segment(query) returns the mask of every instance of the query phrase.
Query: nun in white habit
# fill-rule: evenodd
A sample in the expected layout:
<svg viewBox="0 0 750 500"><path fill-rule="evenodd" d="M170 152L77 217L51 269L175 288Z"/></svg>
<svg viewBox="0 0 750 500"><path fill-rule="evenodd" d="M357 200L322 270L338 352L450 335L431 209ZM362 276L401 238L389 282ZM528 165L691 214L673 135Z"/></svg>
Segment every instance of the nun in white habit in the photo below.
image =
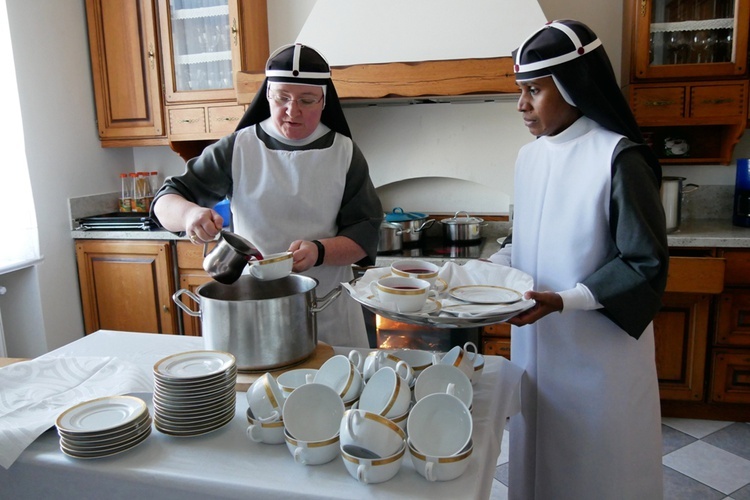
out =
<svg viewBox="0 0 750 500"><path fill-rule="evenodd" d="M652 319L660 307L667 276L668 256L665 221L659 194L661 167L642 137L617 83L606 53L595 33L579 21L552 21L528 38L514 53L516 78L521 91L518 108L535 140L521 148L516 163L512 241L490 259L533 275L537 289L526 295L536 301L535 306L512 320L511 360L526 370L521 386L521 412L510 421L509 495L510 499L625 499L652 500L662 498L661 426Z"/></svg>

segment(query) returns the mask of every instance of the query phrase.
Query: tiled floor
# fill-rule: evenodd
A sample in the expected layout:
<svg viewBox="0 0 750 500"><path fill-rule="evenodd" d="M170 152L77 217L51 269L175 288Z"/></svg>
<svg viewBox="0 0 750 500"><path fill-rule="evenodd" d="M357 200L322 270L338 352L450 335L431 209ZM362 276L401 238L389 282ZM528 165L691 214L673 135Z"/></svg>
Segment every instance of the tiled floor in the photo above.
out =
<svg viewBox="0 0 750 500"><path fill-rule="evenodd" d="M664 500L750 500L750 423L742 423L702 420L662 418L663 448ZM501 453L498 459L491 500L507 499L508 431L504 430Z"/></svg>

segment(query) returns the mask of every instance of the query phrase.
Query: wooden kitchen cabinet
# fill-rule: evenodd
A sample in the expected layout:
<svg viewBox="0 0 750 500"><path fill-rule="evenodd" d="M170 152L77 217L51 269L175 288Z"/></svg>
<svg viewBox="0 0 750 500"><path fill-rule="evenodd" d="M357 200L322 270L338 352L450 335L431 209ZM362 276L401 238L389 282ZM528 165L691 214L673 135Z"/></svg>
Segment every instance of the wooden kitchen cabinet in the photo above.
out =
<svg viewBox="0 0 750 500"><path fill-rule="evenodd" d="M154 0L86 0L86 10L94 94L97 116L97 126L100 140L103 147L150 145L164 145L168 144L164 125L158 41L158 27Z"/></svg>
<svg viewBox="0 0 750 500"><path fill-rule="evenodd" d="M637 121L662 163L693 164L730 164L732 152L747 126L748 106L748 19L750 15L750 0L718 0L711 2L700 0L683 0L679 2L665 2L661 0L625 0L624 5L622 80L625 92ZM688 142L691 151L686 155L673 157L666 153L664 143L667 138L677 138Z"/></svg>
<svg viewBox="0 0 750 500"><path fill-rule="evenodd" d="M750 404L750 250L738 249L728 249L721 252L727 263L727 271L725 281L726 287L717 306L716 325L713 341L714 349L712 354L711 399L717 403L735 403Z"/></svg>
<svg viewBox="0 0 750 500"><path fill-rule="evenodd" d="M178 333L178 323L171 297L174 293L173 264L171 245L168 241L114 240L76 240L76 253L85 331L87 335L100 329L169 334Z"/></svg>
<svg viewBox="0 0 750 500"><path fill-rule="evenodd" d="M159 14L164 81L164 88L168 135L172 148L186 160L194 155L192 146L183 141L216 140L234 131L245 110L245 106L237 104L235 74L240 71L263 71L269 54L266 0L211 0L198 6L191 0L159 0Z"/></svg>
<svg viewBox="0 0 750 500"><path fill-rule="evenodd" d="M238 71L262 71L269 54L266 0L207 0L199 3L191 0L86 0L93 76L101 142L104 147L121 146L169 145L183 157L191 157L204 146L206 141L214 141L233 131L244 112L244 106L236 104L235 75ZM183 142L201 141L200 148Z"/></svg>
<svg viewBox="0 0 750 500"><path fill-rule="evenodd" d="M507 323L500 323L492 325L486 326L482 329L481 347L481 352L485 355L491 355L502 356L510 360L510 347L511 341L510 337L511 325Z"/></svg>

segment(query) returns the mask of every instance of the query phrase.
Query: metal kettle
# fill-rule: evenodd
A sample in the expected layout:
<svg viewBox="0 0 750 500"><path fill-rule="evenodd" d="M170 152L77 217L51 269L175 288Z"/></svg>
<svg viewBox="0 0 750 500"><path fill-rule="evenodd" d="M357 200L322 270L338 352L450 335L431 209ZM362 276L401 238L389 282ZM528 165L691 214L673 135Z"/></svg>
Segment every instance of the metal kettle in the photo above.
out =
<svg viewBox="0 0 750 500"><path fill-rule="evenodd" d="M681 214L683 194L697 190L699 186L695 184L686 184L683 186L684 177L673 177L663 176L660 192L662 204L665 212L667 233L675 232L678 229L681 222Z"/></svg>

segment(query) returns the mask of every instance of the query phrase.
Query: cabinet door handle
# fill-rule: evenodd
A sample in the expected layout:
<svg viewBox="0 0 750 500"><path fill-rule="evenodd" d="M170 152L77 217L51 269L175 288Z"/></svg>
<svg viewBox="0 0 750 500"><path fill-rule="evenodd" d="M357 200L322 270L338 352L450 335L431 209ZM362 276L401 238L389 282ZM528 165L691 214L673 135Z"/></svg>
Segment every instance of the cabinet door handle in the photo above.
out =
<svg viewBox="0 0 750 500"><path fill-rule="evenodd" d="M646 12L647 0L641 0L640 11L641 17L645 17L646 16Z"/></svg>
<svg viewBox="0 0 750 500"><path fill-rule="evenodd" d="M706 99L702 101L702 104L716 105L721 104L725 104L734 102L734 98L717 98L715 99Z"/></svg>
<svg viewBox="0 0 750 500"><path fill-rule="evenodd" d="M218 121L238 121L239 119L239 117L223 117L218 119L220 120Z"/></svg>
<svg viewBox="0 0 750 500"><path fill-rule="evenodd" d="M234 18L232 24L231 32L233 37L233 42L235 47L238 46L238 33L237 22L236 18Z"/></svg>
<svg viewBox="0 0 750 500"><path fill-rule="evenodd" d="M148 56L150 63L151 69L153 70L155 66L155 53L153 48L153 44L149 44L149 49Z"/></svg>
<svg viewBox="0 0 750 500"><path fill-rule="evenodd" d="M655 100L653 101L648 101L644 104L647 106L653 106L651 107L660 106L667 106L675 104L675 101L667 100Z"/></svg>
<svg viewBox="0 0 750 500"><path fill-rule="evenodd" d="M164 312L167 313L169 313L169 307L167 305L163 305L162 307Z"/></svg>
<svg viewBox="0 0 750 500"><path fill-rule="evenodd" d="M183 119L179 120L179 123L194 123L200 121L197 119Z"/></svg>

